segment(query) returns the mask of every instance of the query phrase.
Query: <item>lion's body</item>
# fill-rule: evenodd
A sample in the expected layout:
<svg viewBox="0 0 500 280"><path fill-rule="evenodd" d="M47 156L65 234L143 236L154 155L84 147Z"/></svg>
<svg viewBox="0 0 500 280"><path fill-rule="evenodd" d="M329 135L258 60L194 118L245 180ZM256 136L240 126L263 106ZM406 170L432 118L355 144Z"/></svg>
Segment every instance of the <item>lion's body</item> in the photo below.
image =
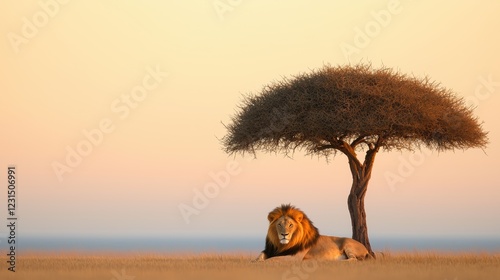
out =
<svg viewBox="0 0 500 280"><path fill-rule="evenodd" d="M263 260L274 257L283 256L298 256L303 259L342 260L362 260L372 257L364 245L354 239L348 238L320 235L318 230L301 210L289 205L281 205L268 214L268 219L270 223L266 240L266 244L265 248L256 260Z"/></svg>

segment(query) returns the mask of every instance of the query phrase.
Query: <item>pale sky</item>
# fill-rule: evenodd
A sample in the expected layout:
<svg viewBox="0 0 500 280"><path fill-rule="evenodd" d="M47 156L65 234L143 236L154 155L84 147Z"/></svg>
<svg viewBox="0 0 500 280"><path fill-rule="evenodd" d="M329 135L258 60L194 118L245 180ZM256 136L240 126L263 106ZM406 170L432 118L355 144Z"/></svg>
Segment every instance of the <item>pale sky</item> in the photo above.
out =
<svg viewBox="0 0 500 280"><path fill-rule="evenodd" d="M323 234L351 236L351 226L346 202L351 180L346 158L340 155L327 161L296 152L294 159L258 153L257 158L225 155L219 141L226 133L223 123L229 123L244 94L256 93L269 82L323 66L371 61L375 68L383 65L420 77L426 75L454 91L476 107L475 114L489 133L490 143L485 151L478 149L441 153L381 152L377 157L366 200L370 236L500 236L500 180L496 172L500 155L499 138L500 76L499 51L500 1L358 1L268 1L262 0L242 1L75 1L0 1L0 33L5 39L0 42L0 127L2 131L0 150L0 220L6 221L7 166L14 164L18 172L18 201L19 235L155 236L202 235L265 236L267 226L267 213L282 203L292 203L306 212ZM205 201L200 200L197 191L213 190ZM192 215L183 216L178 207L195 209Z"/></svg>

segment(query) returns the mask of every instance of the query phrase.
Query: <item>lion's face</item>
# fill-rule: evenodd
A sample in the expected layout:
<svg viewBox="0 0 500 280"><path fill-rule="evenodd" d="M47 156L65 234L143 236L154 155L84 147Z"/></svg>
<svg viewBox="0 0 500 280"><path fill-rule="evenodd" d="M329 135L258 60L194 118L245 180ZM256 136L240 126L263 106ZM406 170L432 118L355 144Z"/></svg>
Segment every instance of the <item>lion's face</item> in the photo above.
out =
<svg viewBox="0 0 500 280"><path fill-rule="evenodd" d="M286 216L282 216L276 221L275 225L278 237L281 244L288 244L294 235L294 234L298 227L298 225L296 221L290 217Z"/></svg>
<svg viewBox="0 0 500 280"><path fill-rule="evenodd" d="M266 243L272 244L278 252L281 252L298 246L301 247L305 244L308 244L318 236L318 232L316 228L312 226L312 224L304 213L295 207L288 205L284 205L276 208L268 214L269 227L268 228L268 233L266 237Z"/></svg>

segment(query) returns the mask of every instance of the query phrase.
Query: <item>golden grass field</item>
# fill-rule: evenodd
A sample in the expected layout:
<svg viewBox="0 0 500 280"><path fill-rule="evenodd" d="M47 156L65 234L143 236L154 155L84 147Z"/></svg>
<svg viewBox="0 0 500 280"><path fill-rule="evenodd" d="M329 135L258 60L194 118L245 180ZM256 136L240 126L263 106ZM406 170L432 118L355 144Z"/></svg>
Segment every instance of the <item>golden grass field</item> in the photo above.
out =
<svg viewBox="0 0 500 280"><path fill-rule="evenodd" d="M500 253L491 254L469 253L433 253L427 252L387 253L376 260L359 262L318 262L314 261L296 262L267 262L255 263L251 261L255 256L245 253L164 255L158 254L81 254L76 253L32 253L19 256L17 260L16 273L9 272L3 260L1 266L0 279L39 279L43 280L66 279L146 280L163 279L255 279L259 280L272 279L294 280L311 279L379 279L384 280L395 279L402 280L425 279L457 280L474 279L500 279Z"/></svg>

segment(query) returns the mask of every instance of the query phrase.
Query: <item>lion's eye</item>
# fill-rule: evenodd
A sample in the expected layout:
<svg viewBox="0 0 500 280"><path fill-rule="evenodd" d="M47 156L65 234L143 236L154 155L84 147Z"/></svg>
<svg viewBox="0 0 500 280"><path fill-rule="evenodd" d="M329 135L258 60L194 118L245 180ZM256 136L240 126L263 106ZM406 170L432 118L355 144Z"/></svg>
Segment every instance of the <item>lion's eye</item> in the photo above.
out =
<svg viewBox="0 0 500 280"><path fill-rule="evenodd" d="M293 224L290 224L289 226L290 228L293 227Z"/></svg>

